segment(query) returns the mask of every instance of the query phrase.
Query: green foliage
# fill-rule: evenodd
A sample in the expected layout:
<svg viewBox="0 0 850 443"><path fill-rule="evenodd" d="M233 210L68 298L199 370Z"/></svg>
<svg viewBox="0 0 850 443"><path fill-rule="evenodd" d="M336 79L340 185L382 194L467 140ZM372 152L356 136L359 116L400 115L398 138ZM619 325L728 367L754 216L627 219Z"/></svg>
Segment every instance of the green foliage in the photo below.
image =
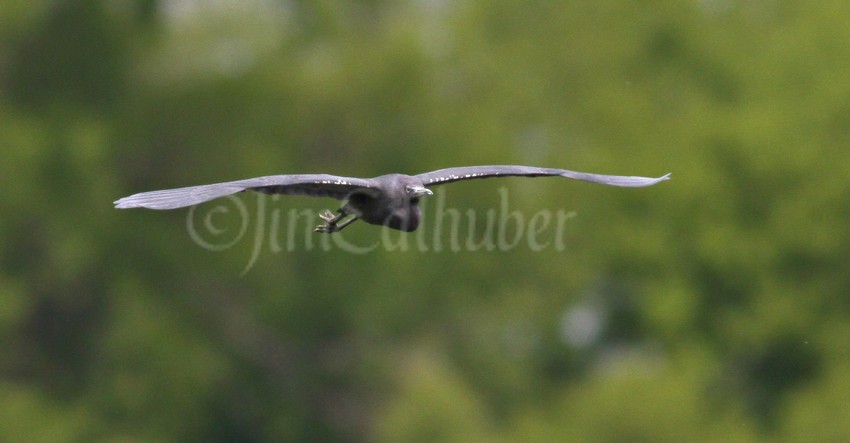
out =
<svg viewBox="0 0 850 443"><path fill-rule="evenodd" d="M843 2L656 1L652 2L468 2L80 1L30 2L4 0L0 2L0 393L0 441L682 441L841 441L850 438L845 397L850 376L848 192L850 125L850 16ZM648 189L614 189L556 180L470 181L453 185L427 202L424 227L409 236L355 224L338 240L311 234L311 214L337 202L295 197L262 199L246 194L216 214L216 203L195 208L196 223L234 243L214 252L192 237L186 212L114 211L109 202L133 192L281 173L322 172L356 176L420 172L456 164L538 164L612 174L659 175L672 170L674 180ZM542 211L567 213L557 249L550 230L548 248L470 249L487 234L487 210L498 210L503 197L526 222ZM444 209L456 210L459 225L439 227Z"/></svg>

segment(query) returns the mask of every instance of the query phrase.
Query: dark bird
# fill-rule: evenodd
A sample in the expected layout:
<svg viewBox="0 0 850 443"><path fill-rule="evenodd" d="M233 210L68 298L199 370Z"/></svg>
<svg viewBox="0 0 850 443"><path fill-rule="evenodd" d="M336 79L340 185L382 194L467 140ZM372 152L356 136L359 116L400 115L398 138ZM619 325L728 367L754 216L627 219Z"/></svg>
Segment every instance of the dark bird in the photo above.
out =
<svg viewBox="0 0 850 443"><path fill-rule="evenodd" d="M412 176L401 174L389 174L371 178L353 178L322 174L300 174L267 176L228 182L141 193L122 198L114 202L116 208L133 208L140 207L161 210L190 206L247 190L268 194L306 195L347 200L338 210L336 215L327 209L318 215L327 223L314 228L316 232L330 233L339 231L358 219L374 225L383 225L398 230L410 232L416 230L421 220L420 198L433 194L430 187L463 180L511 176L535 177L556 176L607 185L623 187L642 187L656 184L669 178L670 173L658 178L591 174L560 169L496 165L448 168Z"/></svg>

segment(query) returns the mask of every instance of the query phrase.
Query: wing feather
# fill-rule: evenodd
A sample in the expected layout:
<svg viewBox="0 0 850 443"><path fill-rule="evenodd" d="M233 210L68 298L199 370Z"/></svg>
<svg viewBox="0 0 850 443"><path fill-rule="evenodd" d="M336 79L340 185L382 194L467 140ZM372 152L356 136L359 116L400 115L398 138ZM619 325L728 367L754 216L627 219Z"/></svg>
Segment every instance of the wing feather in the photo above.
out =
<svg viewBox="0 0 850 443"><path fill-rule="evenodd" d="M164 210L190 206L246 190L252 190L268 194L280 194L303 195L343 199L351 193L358 190L376 188L372 179L353 178L322 174L296 174L294 175L277 175L220 183L140 193L122 198L114 202L116 208L134 208L139 207Z"/></svg>
<svg viewBox="0 0 850 443"><path fill-rule="evenodd" d="M669 173L661 177L655 178L593 174L560 169L510 165L489 165L485 166L459 167L442 169L417 175L426 187L434 186L464 180L512 176L534 177L551 176L558 176L583 181L613 186L626 187L640 187L653 185L670 178Z"/></svg>

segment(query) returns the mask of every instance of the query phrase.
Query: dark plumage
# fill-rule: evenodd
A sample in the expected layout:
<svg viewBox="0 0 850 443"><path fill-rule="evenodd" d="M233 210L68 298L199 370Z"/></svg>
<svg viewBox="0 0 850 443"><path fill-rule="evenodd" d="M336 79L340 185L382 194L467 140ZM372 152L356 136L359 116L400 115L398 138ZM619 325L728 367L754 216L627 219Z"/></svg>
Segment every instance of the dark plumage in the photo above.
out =
<svg viewBox="0 0 850 443"><path fill-rule="evenodd" d="M251 190L267 194L299 194L348 200L338 210L336 216L328 209L319 215L327 223L317 227L315 231L329 233L338 231L358 219L374 225L383 225L394 229L411 232L418 228L421 217L419 198L433 194L429 187L464 180L509 176L537 177L546 176L557 176L607 185L625 187L640 187L653 185L670 178L670 173L658 178L600 175L557 169L522 166L473 166L443 169L412 176L401 174L389 174L369 179L343 177L324 174L301 174L268 176L229 182L141 193L122 198L114 202L116 208L132 208L141 207L160 210L186 207L247 190Z"/></svg>

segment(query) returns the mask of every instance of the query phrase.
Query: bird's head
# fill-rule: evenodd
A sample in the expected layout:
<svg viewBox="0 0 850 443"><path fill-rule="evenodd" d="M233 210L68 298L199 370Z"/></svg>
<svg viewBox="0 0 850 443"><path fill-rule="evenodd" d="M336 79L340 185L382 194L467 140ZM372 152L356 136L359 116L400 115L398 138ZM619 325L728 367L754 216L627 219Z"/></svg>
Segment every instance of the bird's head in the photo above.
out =
<svg viewBox="0 0 850 443"><path fill-rule="evenodd" d="M417 199L424 196L428 196L433 194L433 192L421 185L411 184L413 185L408 185L404 188L409 199Z"/></svg>

